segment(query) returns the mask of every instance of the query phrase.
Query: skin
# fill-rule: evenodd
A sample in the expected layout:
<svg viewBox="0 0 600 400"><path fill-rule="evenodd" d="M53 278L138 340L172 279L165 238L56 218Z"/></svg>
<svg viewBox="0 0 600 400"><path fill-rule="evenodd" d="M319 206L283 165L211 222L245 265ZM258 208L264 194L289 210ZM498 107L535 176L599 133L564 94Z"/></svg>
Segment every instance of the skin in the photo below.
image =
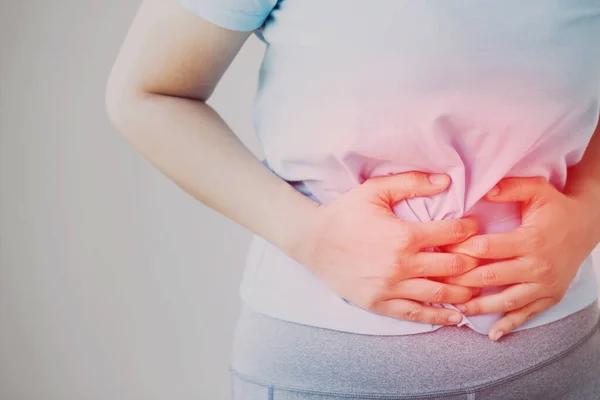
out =
<svg viewBox="0 0 600 400"><path fill-rule="evenodd" d="M478 229L476 220L469 218L421 223L403 222L392 213L391 204L405 198L431 195L444 191L450 183L446 174L432 179L430 175L414 171L394 176L373 178L343 194L330 205L322 206L305 197L266 168L239 140L219 115L206 103L221 77L250 34L223 29L199 18L172 0L145 0L138 11L111 72L106 93L107 113L115 128L147 159L180 187L202 203L261 236L312 271L338 294L357 305L382 315L431 324L454 324L460 322L461 315L454 310L425 306L420 302L471 304L479 289L470 279L469 271L479 271L487 255L469 252ZM587 192L590 182L599 183L583 171L576 192ZM422 250L434 246L449 247L448 253L431 253ZM586 195L587 209L600 197ZM451 279L463 279L462 283L445 281ZM595 174L599 176L597 163L593 163Z"/></svg>

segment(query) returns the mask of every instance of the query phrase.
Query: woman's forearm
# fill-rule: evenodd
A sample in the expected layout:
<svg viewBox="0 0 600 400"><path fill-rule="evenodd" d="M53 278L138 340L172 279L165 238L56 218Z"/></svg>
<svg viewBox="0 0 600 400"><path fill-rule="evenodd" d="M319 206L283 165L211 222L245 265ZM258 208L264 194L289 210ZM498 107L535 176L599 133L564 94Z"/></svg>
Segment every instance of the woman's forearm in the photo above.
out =
<svg viewBox="0 0 600 400"><path fill-rule="evenodd" d="M598 124L589 144L586 149L581 161L577 164L569 169L565 193L572 197L577 198L581 203L589 212L590 221L595 228L594 235L596 242L600 242L600 126Z"/></svg>
<svg viewBox="0 0 600 400"><path fill-rule="evenodd" d="M296 191L293 187L270 171L246 148L214 110L203 101L153 94L141 94L119 102L118 106L108 106L110 117L114 125L129 142L163 173L188 193L209 207L263 237L287 253L292 254L311 228L318 204Z"/></svg>

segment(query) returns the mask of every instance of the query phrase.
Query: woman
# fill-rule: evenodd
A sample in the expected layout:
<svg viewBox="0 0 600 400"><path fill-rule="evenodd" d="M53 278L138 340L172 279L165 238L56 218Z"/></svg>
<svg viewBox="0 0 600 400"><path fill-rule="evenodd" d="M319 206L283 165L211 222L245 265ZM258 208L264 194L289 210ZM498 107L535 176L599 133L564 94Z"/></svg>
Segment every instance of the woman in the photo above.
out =
<svg viewBox="0 0 600 400"><path fill-rule="evenodd" d="M107 90L107 111L118 130L166 175L201 202L255 232L241 290L244 307L237 329L231 366L234 399L597 399L600 395L600 336L596 284L589 254L600 241L600 135L597 128L600 80L600 1L505 1L379 0L374 2L339 0L145 0L140 9L115 64ZM267 44L254 111L256 130L267 159L261 163L244 147L206 100L244 42L252 32Z"/></svg>

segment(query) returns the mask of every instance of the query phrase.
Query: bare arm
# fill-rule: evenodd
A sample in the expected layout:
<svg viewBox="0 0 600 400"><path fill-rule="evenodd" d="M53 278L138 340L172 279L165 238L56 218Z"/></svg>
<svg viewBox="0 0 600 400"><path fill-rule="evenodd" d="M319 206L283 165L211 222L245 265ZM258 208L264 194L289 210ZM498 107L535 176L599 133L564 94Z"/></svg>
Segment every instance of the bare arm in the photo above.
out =
<svg viewBox="0 0 600 400"><path fill-rule="evenodd" d="M594 133L581 161L568 170L567 186L564 192L571 196L579 198L589 214L589 220L592 221L597 228L594 233L594 237L597 243L600 242L600 124L598 124Z"/></svg>
<svg viewBox="0 0 600 400"><path fill-rule="evenodd" d="M318 205L298 192L270 171L243 145L219 116L206 102L221 77L249 35L249 32L237 32L221 28L203 20L171 0L145 0L137 14L110 75L106 97L108 115L116 128L134 147L180 187L209 207L233 220L290 253L311 222Z"/></svg>
<svg viewBox="0 0 600 400"><path fill-rule="evenodd" d="M108 113L115 126L138 150L175 183L206 205L261 236L310 269L338 294L357 305L381 314L418 322L438 324L457 324L461 319L460 314L453 310L426 306L420 302L449 303L468 301L475 292L469 288L432 281L423 277L459 274L475 267L475 259L464 255L436 254L419 250L459 242L477 233L477 222L472 219L436 221L429 223L413 223L402 221L394 215L390 205L405 198L431 195L445 190L451 182L447 175L435 177L416 172L372 179L341 195L334 205L319 206L270 171L239 141L226 124L206 102L223 73L248 37L248 33L226 30L202 20L170 0L145 0L131 28L110 77L106 96Z"/></svg>

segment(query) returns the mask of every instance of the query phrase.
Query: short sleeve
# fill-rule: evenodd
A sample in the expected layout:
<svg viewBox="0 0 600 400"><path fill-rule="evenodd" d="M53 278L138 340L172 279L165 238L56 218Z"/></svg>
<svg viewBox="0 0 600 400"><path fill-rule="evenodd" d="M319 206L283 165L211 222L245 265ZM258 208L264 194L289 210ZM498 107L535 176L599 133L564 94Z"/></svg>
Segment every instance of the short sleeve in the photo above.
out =
<svg viewBox="0 0 600 400"><path fill-rule="evenodd" d="M227 29L238 31L252 31L260 27L269 15L271 11L276 5L278 0L177 0L183 7L214 24Z"/></svg>

